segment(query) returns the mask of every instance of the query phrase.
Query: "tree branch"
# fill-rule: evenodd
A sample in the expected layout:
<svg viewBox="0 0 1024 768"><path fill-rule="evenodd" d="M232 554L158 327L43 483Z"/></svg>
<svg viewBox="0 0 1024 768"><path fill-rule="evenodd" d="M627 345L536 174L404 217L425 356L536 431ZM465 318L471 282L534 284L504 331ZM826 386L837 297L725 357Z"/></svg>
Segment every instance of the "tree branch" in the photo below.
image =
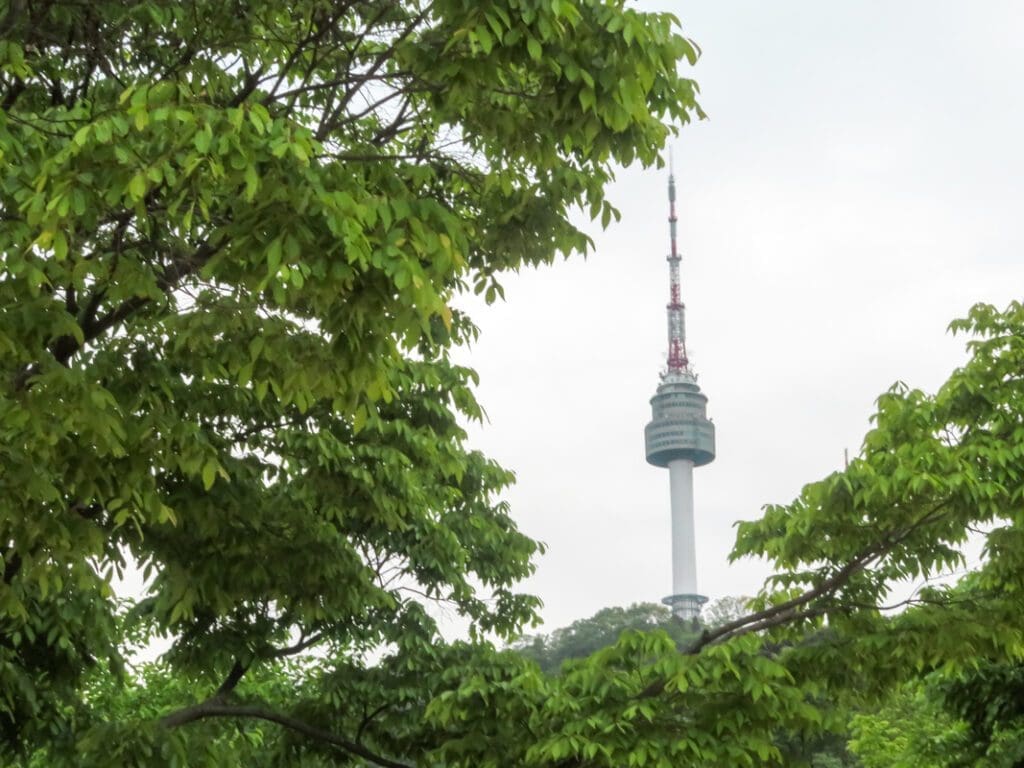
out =
<svg viewBox="0 0 1024 768"><path fill-rule="evenodd" d="M260 658L271 659L279 659L300 653L317 644L323 639L324 632L316 632L308 636L303 635L294 645L279 647L272 647L262 654Z"/></svg>
<svg viewBox="0 0 1024 768"><path fill-rule="evenodd" d="M397 49L416 29L428 15L432 7L432 3L428 3L399 33L386 49L378 53L375 59L361 77L369 79L377 75L383 65L392 58ZM338 127L338 121L350 102L361 89L357 88L351 88L345 93L333 110L326 110L315 134L316 140L323 142L330 133ZM369 24L357 43L357 47L365 35L369 33L371 27ZM378 17L383 16L385 6ZM399 89L396 93L402 93L404 89ZM355 60L354 52L351 60Z"/></svg>
<svg viewBox="0 0 1024 768"><path fill-rule="evenodd" d="M813 601L835 592L848 582L854 575L868 567L871 563L888 555L903 541L921 527L935 521L950 501L946 499L937 503L917 520L898 533L894 532L868 547L829 577L816 586L791 599L747 615L712 630L705 630L699 638L682 652L687 655L695 655L709 645L753 632L760 631L796 621L824 615L829 610L827 606L809 606ZM665 688L666 680L656 680L638 694L637 698L649 698L660 694Z"/></svg>
<svg viewBox="0 0 1024 768"><path fill-rule="evenodd" d="M90 317L98 309L98 305L105 292L105 288L98 288L91 298L80 325L84 334L81 342L71 336L62 336L51 343L49 350L58 363L66 365L72 356L101 335L152 301L149 296L138 296L127 299L98 318ZM192 254L172 262L157 281L159 287L166 292L173 290L181 279L194 273L207 263L218 249L205 242ZM27 387L29 379L40 371L39 363L25 365L13 380L13 391L18 392Z"/></svg>
<svg viewBox="0 0 1024 768"><path fill-rule="evenodd" d="M392 706L391 703L385 703L370 712L365 714L358 728L355 738L357 742L360 740L366 728L374 719Z"/></svg>
<svg viewBox="0 0 1024 768"><path fill-rule="evenodd" d="M234 690L238 683L248 670L248 666L243 664L236 659L233 666L228 675L217 690L215 697L221 697L225 696Z"/></svg>
<svg viewBox="0 0 1024 768"><path fill-rule="evenodd" d="M396 761L373 752L358 742L351 741L326 730L311 725L303 721L261 706L231 704L216 695L203 702L177 711L162 718L161 724L168 728L175 728L209 718L256 719L274 723L316 740L329 744L352 755L360 757L383 768L415 768L410 764Z"/></svg>

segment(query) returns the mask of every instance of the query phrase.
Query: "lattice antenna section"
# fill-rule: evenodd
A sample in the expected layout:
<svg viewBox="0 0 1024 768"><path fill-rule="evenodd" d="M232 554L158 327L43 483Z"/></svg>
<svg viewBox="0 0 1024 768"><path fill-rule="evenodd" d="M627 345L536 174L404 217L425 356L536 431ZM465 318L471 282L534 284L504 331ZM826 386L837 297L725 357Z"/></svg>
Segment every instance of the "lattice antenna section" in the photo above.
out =
<svg viewBox="0 0 1024 768"><path fill-rule="evenodd" d="M674 171L670 154L670 172L668 184L668 192L670 207L669 223L670 229L671 251L667 258L670 274L670 301L667 306L668 324L668 352L667 375L680 375L691 374L686 347L685 332L685 307L681 298L680 264L681 260L677 245L677 218L675 206L676 195Z"/></svg>

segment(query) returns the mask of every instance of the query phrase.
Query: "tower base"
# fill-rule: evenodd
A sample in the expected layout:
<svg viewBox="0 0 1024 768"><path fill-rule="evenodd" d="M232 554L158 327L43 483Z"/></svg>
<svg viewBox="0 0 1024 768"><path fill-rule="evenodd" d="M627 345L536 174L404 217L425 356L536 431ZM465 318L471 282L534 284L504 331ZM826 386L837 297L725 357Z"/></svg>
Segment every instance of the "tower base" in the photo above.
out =
<svg viewBox="0 0 1024 768"><path fill-rule="evenodd" d="M674 615L680 619L689 620L694 620L698 618L702 605L709 601L706 596L695 594L677 594L663 598L662 603L670 607Z"/></svg>

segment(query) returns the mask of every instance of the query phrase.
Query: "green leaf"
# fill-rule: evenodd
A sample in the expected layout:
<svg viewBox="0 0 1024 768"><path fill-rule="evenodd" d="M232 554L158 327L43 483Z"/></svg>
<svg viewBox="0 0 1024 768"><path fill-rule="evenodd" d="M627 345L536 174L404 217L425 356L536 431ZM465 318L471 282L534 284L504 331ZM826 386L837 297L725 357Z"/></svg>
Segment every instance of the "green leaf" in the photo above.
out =
<svg viewBox="0 0 1024 768"><path fill-rule="evenodd" d="M135 200L140 200L144 198L146 193L147 184L145 174L140 172L135 174L130 181L127 188L129 195Z"/></svg>
<svg viewBox="0 0 1024 768"><path fill-rule="evenodd" d="M219 466L216 460L210 459L202 466L202 479L204 490L210 490L213 486L218 472Z"/></svg>
<svg viewBox="0 0 1024 768"><path fill-rule="evenodd" d="M200 154L206 154L209 150L212 142L213 134L210 125L206 124L195 133L193 137L193 145Z"/></svg>
<svg viewBox="0 0 1024 768"><path fill-rule="evenodd" d="M245 170L244 174L245 184L245 199L250 202L254 199L259 186L259 177L254 165L248 165Z"/></svg>
<svg viewBox="0 0 1024 768"><path fill-rule="evenodd" d="M542 47L539 41L531 36L527 38L527 48L530 59L536 62L541 60L543 53Z"/></svg>
<svg viewBox="0 0 1024 768"><path fill-rule="evenodd" d="M277 237L269 244L266 251L267 273L270 278L277 275L280 267L282 255L282 237Z"/></svg>
<svg viewBox="0 0 1024 768"><path fill-rule="evenodd" d="M53 234L53 249L55 258L59 261L66 259L68 252L68 245L66 237L63 232L58 230Z"/></svg>

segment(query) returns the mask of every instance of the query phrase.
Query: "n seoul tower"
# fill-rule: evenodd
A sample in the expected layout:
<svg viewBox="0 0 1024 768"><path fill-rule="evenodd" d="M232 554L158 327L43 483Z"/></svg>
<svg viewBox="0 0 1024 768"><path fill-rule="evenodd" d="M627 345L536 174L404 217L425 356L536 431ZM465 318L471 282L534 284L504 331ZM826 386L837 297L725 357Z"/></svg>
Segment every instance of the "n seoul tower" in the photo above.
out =
<svg viewBox="0 0 1024 768"><path fill-rule="evenodd" d="M663 599L677 617L687 620L695 620L707 598L697 592L693 489L693 468L710 463L715 457L715 432L713 423L706 416L707 397L701 392L686 353L684 306L681 300L680 279L680 258L677 249L674 175L670 164L669 187L671 251L667 257L670 275L670 301L667 306L668 322L668 361L655 395L651 398L652 418L645 428L646 459L651 465L669 469L672 531L672 562L673 594Z"/></svg>

